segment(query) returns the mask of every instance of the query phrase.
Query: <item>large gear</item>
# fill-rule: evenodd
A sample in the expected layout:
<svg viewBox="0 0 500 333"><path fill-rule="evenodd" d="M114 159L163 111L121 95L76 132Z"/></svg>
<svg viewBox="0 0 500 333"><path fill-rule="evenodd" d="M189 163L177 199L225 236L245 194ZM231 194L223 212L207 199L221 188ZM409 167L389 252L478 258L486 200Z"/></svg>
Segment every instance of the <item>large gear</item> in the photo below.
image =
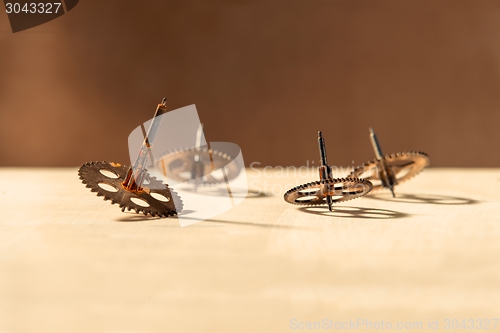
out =
<svg viewBox="0 0 500 333"><path fill-rule="evenodd" d="M82 165L78 171L80 179L92 192L96 192L97 196L101 196L106 200L111 200L111 204L118 204L123 211L132 209L139 213L147 215L162 217L175 216L183 209L183 203L179 196L165 184L146 173L143 184L141 189L137 191L128 190L122 184L128 173L129 167L118 163L100 162L89 162Z"/></svg>
<svg viewBox="0 0 500 333"><path fill-rule="evenodd" d="M396 184L399 184L415 176L416 175L429 165L429 158L427 154L420 152L412 151L387 155L383 159L394 176L396 180ZM373 190L377 190L383 188L384 186L381 179L380 172L383 169L382 160L376 159L366 163L363 165L356 168L350 173L348 177L354 177L368 179L373 183Z"/></svg>
<svg viewBox="0 0 500 333"><path fill-rule="evenodd" d="M219 151L210 149L207 147L197 147L195 148L180 150L174 150L161 155L156 161L155 168L165 173L168 178L178 182L185 182L198 179L197 185L207 185L216 184L231 180L237 177L240 172L240 168L234 163L229 163L234 159L229 155ZM213 171L218 170L224 168L224 173L214 173Z"/></svg>
<svg viewBox="0 0 500 333"><path fill-rule="evenodd" d="M295 187L287 191L284 195L284 199L289 203L297 205L321 205L327 203L326 199L328 195L333 203L336 203L346 201L366 195L372 188L371 182L364 179L352 178L339 178L335 179L324 179Z"/></svg>
<svg viewBox="0 0 500 333"><path fill-rule="evenodd" d="M287 191L284 195L284 200L289 203L297 205L318 205L327 204L330 211L333 211L332 204L357 198L365 195L370 192L373 186L369 180L354 178L333 178L331 170L327 160L325 142L320 130L318 133L318 144L321 164L318 169L320 180L295 187Z"/></svg>

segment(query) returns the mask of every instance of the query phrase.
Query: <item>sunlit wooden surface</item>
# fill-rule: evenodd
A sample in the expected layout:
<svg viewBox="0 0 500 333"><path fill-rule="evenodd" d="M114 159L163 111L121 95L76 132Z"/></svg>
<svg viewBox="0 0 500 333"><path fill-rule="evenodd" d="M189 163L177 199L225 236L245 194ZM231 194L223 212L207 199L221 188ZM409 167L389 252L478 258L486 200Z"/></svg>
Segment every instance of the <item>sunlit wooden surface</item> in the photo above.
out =
<svg viewBox="0 0 500 333"><path fill-rule="evenodd" d="M298 325L330 320L334 323L361 320L375 322L421 322L423 326L405 331L427 331L428 323L438 321L440 330L445 331L445 320L495 319L500 317L500 169L429 169L410 181L395 188L398 198L392 199L386 191L337 205L332 213L323 208L303 209L285 203L281 194L289 187L313 180L315 173L280 173L274 169L247 172L252 194L236 208L210 220L181 229L176 219L142 219L131 213L126 213L97 197L81 184L76 169L40 169L2 168L0 172L0 332L128 332L274 332L335 330L300 330ZM350 331L367 331L361 326Z"/></svg>

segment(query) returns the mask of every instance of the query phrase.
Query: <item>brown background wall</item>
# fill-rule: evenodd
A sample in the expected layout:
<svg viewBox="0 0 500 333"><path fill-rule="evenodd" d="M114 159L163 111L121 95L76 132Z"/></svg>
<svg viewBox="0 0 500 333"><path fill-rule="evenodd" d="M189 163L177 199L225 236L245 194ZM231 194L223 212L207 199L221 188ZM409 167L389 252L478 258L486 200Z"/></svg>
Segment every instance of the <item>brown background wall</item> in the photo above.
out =
<svg viewBox="0 0 500 333"><path fill-rule="evenodd" d="M499 167L500 115L500 1L383 0L169 1L82 0L77 7L59 19L26 31L12 34L5 14L0 12L0 166L75 166L90 160L128 161L127 139L129 132L152 116L155 106L164 95L168 96L170 109L196 103L208 141L230 141L241 145L247 165L256 160L264 165L304 165L306 161L317 160L316 131L322 129L327 141L330 163L334 165L356 165L374 157L368 138L368 126L374 127L386 153L404 150L421 150L430 154L433 166L472 166Z"/></svg>

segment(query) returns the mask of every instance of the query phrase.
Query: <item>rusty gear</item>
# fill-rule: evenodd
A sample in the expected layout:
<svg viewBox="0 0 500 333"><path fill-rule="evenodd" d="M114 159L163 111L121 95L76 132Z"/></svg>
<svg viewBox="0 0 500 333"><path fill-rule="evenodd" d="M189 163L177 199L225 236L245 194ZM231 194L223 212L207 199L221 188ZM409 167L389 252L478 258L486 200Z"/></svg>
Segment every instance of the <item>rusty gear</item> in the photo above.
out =
<svg viewBox="0 0 500 333"><path fill-rule="evenodd" d="M162 217L175 216L182 210L183 204L178 194L153 176L146 173L141 191L132 191L125 188L122 184L130 167L118 163L100 162L89 162L82 165L78 171L80 179L92 192L96 192L98 196L102 196L104 200L110 200L112 204L118 204L122 211L131 210L148 215Z"/></svg>
<svg viewBox="0 0 500 333"><path fill-rule="evenodd" d="M422 152L418 152L410 151L411 152L395 153L397 154L386 155L383 159L395 178L397 185L408 180L416 175L429 165L429 159L428 155ZM356 168L350 173L348 177L356 177L370 180L373 184L373 190L377 190L384 187L380 175L380 171L383 167L382 164L382 160L375 159L375 160L370 161L361 166Z"/></svg>
<svg viewBox="0 0 500 333"><path fill-rule="evenodd" d="M368 181L364 179L350 178L337 178L335 179L324 179L295 187L287 191L284 195L284 199L289 203L297 205L322 205L327 203L325 197L330 196L333 203L336 203L351 200L366 195L372 188L372 184Z"/></svg>

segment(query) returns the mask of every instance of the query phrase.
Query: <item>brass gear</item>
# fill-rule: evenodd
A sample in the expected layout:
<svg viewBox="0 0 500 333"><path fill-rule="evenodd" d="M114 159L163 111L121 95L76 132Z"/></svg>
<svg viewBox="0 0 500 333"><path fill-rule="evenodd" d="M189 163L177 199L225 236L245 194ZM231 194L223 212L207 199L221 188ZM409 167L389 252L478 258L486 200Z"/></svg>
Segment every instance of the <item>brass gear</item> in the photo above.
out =
<svg viewBox="0 0 500 333"><path fill-rule="evenodd" d="M329 195L332 199L332 203L336 203L346 201L366 195L373 187L370 181L364 179L354 178L338 178L334 179L324 179L295 187L287 191L284 195L284 200L291 204L300 205L320 205L328 203L325 198Z"/></svg>
<svg viewBox="0 0 500 333"><path fill-rule="evenodd" d="M147 215L162 217L175 216L182 210L183 204L178 194L153 176L146 173L142 189L138 191L132 191L125 188L122 184L130 167L121 164L109 162L89 162L82 165L79 169L79 176L82 181L92 192L96 192L98 196L102 196L105 201L110 200L112 204L118 204L123 211L132 209L139 213Z"/></svg>
<svg viewBox="0 0 500 333"><path fill-rule="evenodd" d="M401 183L408 180L416 175L429 165L429 158L427 154L421 152L409 151L411 152L406 152L387 155L384 158L385 163L395 176L397 184ZM382 163L381 160L375 160L367 162L363 165L356 168L347 176L366 179L373 183L373 190L377 190L384 187L380 177L380 171L382 167Z"/></svg>

